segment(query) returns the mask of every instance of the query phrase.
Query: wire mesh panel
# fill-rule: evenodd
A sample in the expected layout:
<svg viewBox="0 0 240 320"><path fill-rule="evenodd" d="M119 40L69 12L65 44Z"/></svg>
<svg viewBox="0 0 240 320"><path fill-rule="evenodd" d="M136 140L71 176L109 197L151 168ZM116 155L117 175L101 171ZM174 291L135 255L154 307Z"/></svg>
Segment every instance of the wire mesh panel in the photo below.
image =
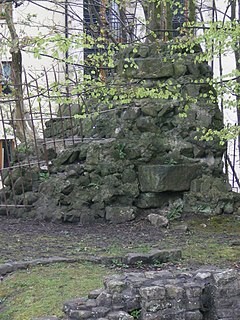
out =
<svg viewBox="0 0 240 320"><path fill-rule="evenodd" d="M235 139L228 142L228 153L227 151L226 159L225 170L227 174L229 182L231 185L233 191L238 192L240 191L240 171L239 154L239 150L238 139Z"/></svg>
<svg viewBox="0 0 240 320"><path fill-rule="evenodd" d="M16 109L15 99L12 94L2 94L0 101L0 168L1 188L0 195L1 199L0 210L3 214L14 208L31 208L33 199L31 199L32 193L38 191L39 183L48 177L51 161L56 155L60 151L82 139L80 130L74 132L74 128L80 120L76 120L72 114L71 105L56 103L52 96L53 89L49 79L49 70L45 71L41 78L34 79L24 71L23 76L24 81L23 84L24 89L23 100L24 109L20 113L20 117L16 117L15 107ZM80 100L75 99L74 109L76 113L81 112ZM51 71L55 85L57 82L57 72L53 66ZM19 128L22 129L23 135L18 135ZM45 83L44 91L41 85L43 79ZM63 91L63 97L67 94Z"/></svg>

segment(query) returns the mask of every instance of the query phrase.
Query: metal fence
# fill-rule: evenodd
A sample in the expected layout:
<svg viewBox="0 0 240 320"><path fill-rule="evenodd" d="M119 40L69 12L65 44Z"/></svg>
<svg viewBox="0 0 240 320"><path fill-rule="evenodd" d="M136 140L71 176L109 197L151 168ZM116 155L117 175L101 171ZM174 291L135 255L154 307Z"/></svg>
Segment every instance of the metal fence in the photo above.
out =
<svg viewBox="0 0 240 320"><path fill-rule="evenodd" d="M56 153L70 145L74 144L78 141L82 139L80 135L76 136L73 132L73 124L74 118L72 114L70 105L65 105L65 114L63 114L63 105L55 99L51 98L53 94L53 86L50 82L50 77L55 86L58 81L59 75L54 67L50 70L44 70L44 74L39 77L34 79L32 75L28 74L24 71L24 79L22 85L24 89L22 100L24 108L17 113L14 94L0 95L0 168L1 190L1 200L0 207L8 209L13 206L17 208L26 207L23 200L19 201L18 196L19 193L25 194L26 190L23 179L27 170L31 171L36 167L40 175L48 172L51 159L49 157L49 149ZM61 130L60 138L51 133L51 128L53 131L53 125L55 121L59 122ZM66 120L70 125L70 133L66 137L65 126ZM78 99L75 99L75 108L78 107L79 112L81 112L81 107L78 103ZM9 191L9 186L13 195L11 201L8 201ZM68 94L66 90L61 92L63 100ZM18 182L17 188L22 190L20 192L16 190L16 182ZM21 138L18 130L22 130ZM42 85L44 81L44 90Z"/></svg>
<svg viewBox="0 0 240 320"><path fill-rule="evenodd" d="M228 177L228 179L233 191L238 192L240 192L240 167L239 150L238 139L235 139L228 142L228 151L226 155L225 156L225 170Z"/></svg>

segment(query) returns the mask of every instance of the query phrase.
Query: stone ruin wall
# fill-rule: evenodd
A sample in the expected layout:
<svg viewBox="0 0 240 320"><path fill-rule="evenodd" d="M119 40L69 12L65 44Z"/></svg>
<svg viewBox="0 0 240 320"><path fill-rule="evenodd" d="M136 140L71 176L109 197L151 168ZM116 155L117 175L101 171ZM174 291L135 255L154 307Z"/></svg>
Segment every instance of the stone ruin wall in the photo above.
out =
<svg viewBox="0 0 240 320"><path fill-rule="evenodd" d="M165 270L161 271L134 272L108 277L104 282L104 288L92 291L87 298L81 298L66 302L64 304L63 310L66 314L69 320L81 320L85 319L94 320L132 320L136 319L143 320L240 320L240 274L235 270L223 270L203 269L193 272L180 272L176 273ZM52 319L57 320L57 318L46 317L40 319Z"/></svg>
<svg viewBox="0 0 240 320"><path fill-rule="evenodd" d="M186 118L179 117L180 109L184 107L185 101L157 98L149 98L135 99L130 103L114 110L99 114L95 119L87 118L83 120L53 120L46 122L45 138L63 138L62 131L63 125L65 138L69 137L72 133L77 137L82 136L83 140L57 154L49 147L48 154L53 164L50 169L50 178L40 179L39 169L26 170L21 168L21 177L19 168L4 173L5 189L9 204L13 199L13 186L16 203L33 206L28 211L24 208L12 209L11 213L20 216L36 217L40 219L86 223L105 220L115 223L119 223L134 219L140 212L156 208L160 209L177 199L181 199L184 212L199 212L210 214L233 213L239 202L237 195L231 192L223 174L222 157L225 148L216 140L206 142L199 140L200 134L196 129L204 127L218 130L223 126L222 117L217 104L212 102L206 95L212 88L206 83L195 83L195 80L204 79L213 75L206 63L195 63L194 59L200 50L195 48L195 53L186 53L179 57L177 52L169 54L167 44L140 45L136 54L132 47L120 54L117 72L127 82L130 77L135 85L141 85L142 80L147 88L154 88L170 80L174 85L174 89L181 93L182 97L193 97L196 102L190 103ZM138 69L129 68L124 71L124 57L130 57L138 65ZM68 110L63 107L61 111L65 116ZM72 114L79 112L72 105ZM2 207L0 214L6 214ZM163 63L164 57L168 60Z"/></svg>

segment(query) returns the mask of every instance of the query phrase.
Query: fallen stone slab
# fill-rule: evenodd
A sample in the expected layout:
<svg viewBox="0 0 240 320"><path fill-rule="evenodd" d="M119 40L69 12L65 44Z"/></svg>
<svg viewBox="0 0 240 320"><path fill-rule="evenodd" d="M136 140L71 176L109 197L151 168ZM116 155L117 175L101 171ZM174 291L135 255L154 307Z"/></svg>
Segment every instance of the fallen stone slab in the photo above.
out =
<svg viewBox="0 0 240 320"><path fill-rule="evenodd" d="M182 253L180 249L161 250L155 249L156 250L151 250L150 252L145 254L139 253L130 253L126 255L126 264L129 265L134 265L142 263L143 264L147 264L162 263L171 262L182 259Z"/></svg>
<svg viewBox="0 0 240 320"><path fill-rule="evenodd" d="M133 253L129 253L128 255L127 253L126 260L126 264L129 265L134 265L140 263L144 264L148 264L152 261L150 261L150 257L149 254Z"/></svg>
<svg viewBox="0 0 240 320"><path fill-rule="evenodd" d="M127 206L128 207L122 207L112 206L114 207L108 206L110 207L106 207L106 220L111 222L115 224L122 223L129 221L134 220L136 216L136 208Z"/></svg>
<svg viewBox="0 0 240 320"><path fill-rule="evenodd" d="M0 267L0 275L2 276L8 274L6 273L10 273L13 272L13 268L12 264L8 263L4 263L6 264L1 264Z"/></svg>
<svg viewBox="0 0 240 320"><path fill-rule="evenodd" d="M182 251L179 249L160 250L156 250L158 249L150 251L149 256L151 263L156 263L154 262L162 263L171 262L179 260L182 258Z"/></svg>
<svg viewBox="0 0 240 320"><path fill-rule="evenodd" d="M114 261L118 261L120 266L129 265L135 265L139 263L146 264L153 264L157 259L157 262L162 263L173 261L181 259L181 250L177 249L165 250L158 250L156 249L146 254L144 253L130 253L125 256L112 256L108 257L102 256L97 257L95 256L89 256L67 257L58 257L42 258L25 261L20 261L0 264L0 276L1 278L7 274L20 270L28 269L29 268L40 265L45 265L64 262L66 263L87 262L106 265L106 266L113 265Z"/></svg>

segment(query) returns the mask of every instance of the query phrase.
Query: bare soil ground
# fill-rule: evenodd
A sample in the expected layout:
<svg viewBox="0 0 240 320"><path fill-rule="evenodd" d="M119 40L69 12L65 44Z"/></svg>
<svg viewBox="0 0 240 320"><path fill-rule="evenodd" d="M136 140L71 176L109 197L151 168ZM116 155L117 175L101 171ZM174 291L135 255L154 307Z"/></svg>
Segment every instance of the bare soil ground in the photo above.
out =
<svg viewBox="0 0 240 320"><path fill-rule="evenodd" d="M88 226L83 226L71 224L55 224L47 222L31 220L24 220L7 217L0 217L0 263L11 261L28 260L37 258L57 256L65 257L95 255L106 255L117 256L125 254L128 252L146 252L154 248L163 249L167 249L178 248L182 249L183 255L182 265L192 268L204 265L214 265L222 267L234 267L238 268L240 263L240 218L236 215L225 215L214 217L197 217L193 215L171 223L169 228L157 228L151 225L147 220L143 218L123 224L116 225L106 224L96 224ZM187 232L185 228L186 223L188 227Z"/></svg>

